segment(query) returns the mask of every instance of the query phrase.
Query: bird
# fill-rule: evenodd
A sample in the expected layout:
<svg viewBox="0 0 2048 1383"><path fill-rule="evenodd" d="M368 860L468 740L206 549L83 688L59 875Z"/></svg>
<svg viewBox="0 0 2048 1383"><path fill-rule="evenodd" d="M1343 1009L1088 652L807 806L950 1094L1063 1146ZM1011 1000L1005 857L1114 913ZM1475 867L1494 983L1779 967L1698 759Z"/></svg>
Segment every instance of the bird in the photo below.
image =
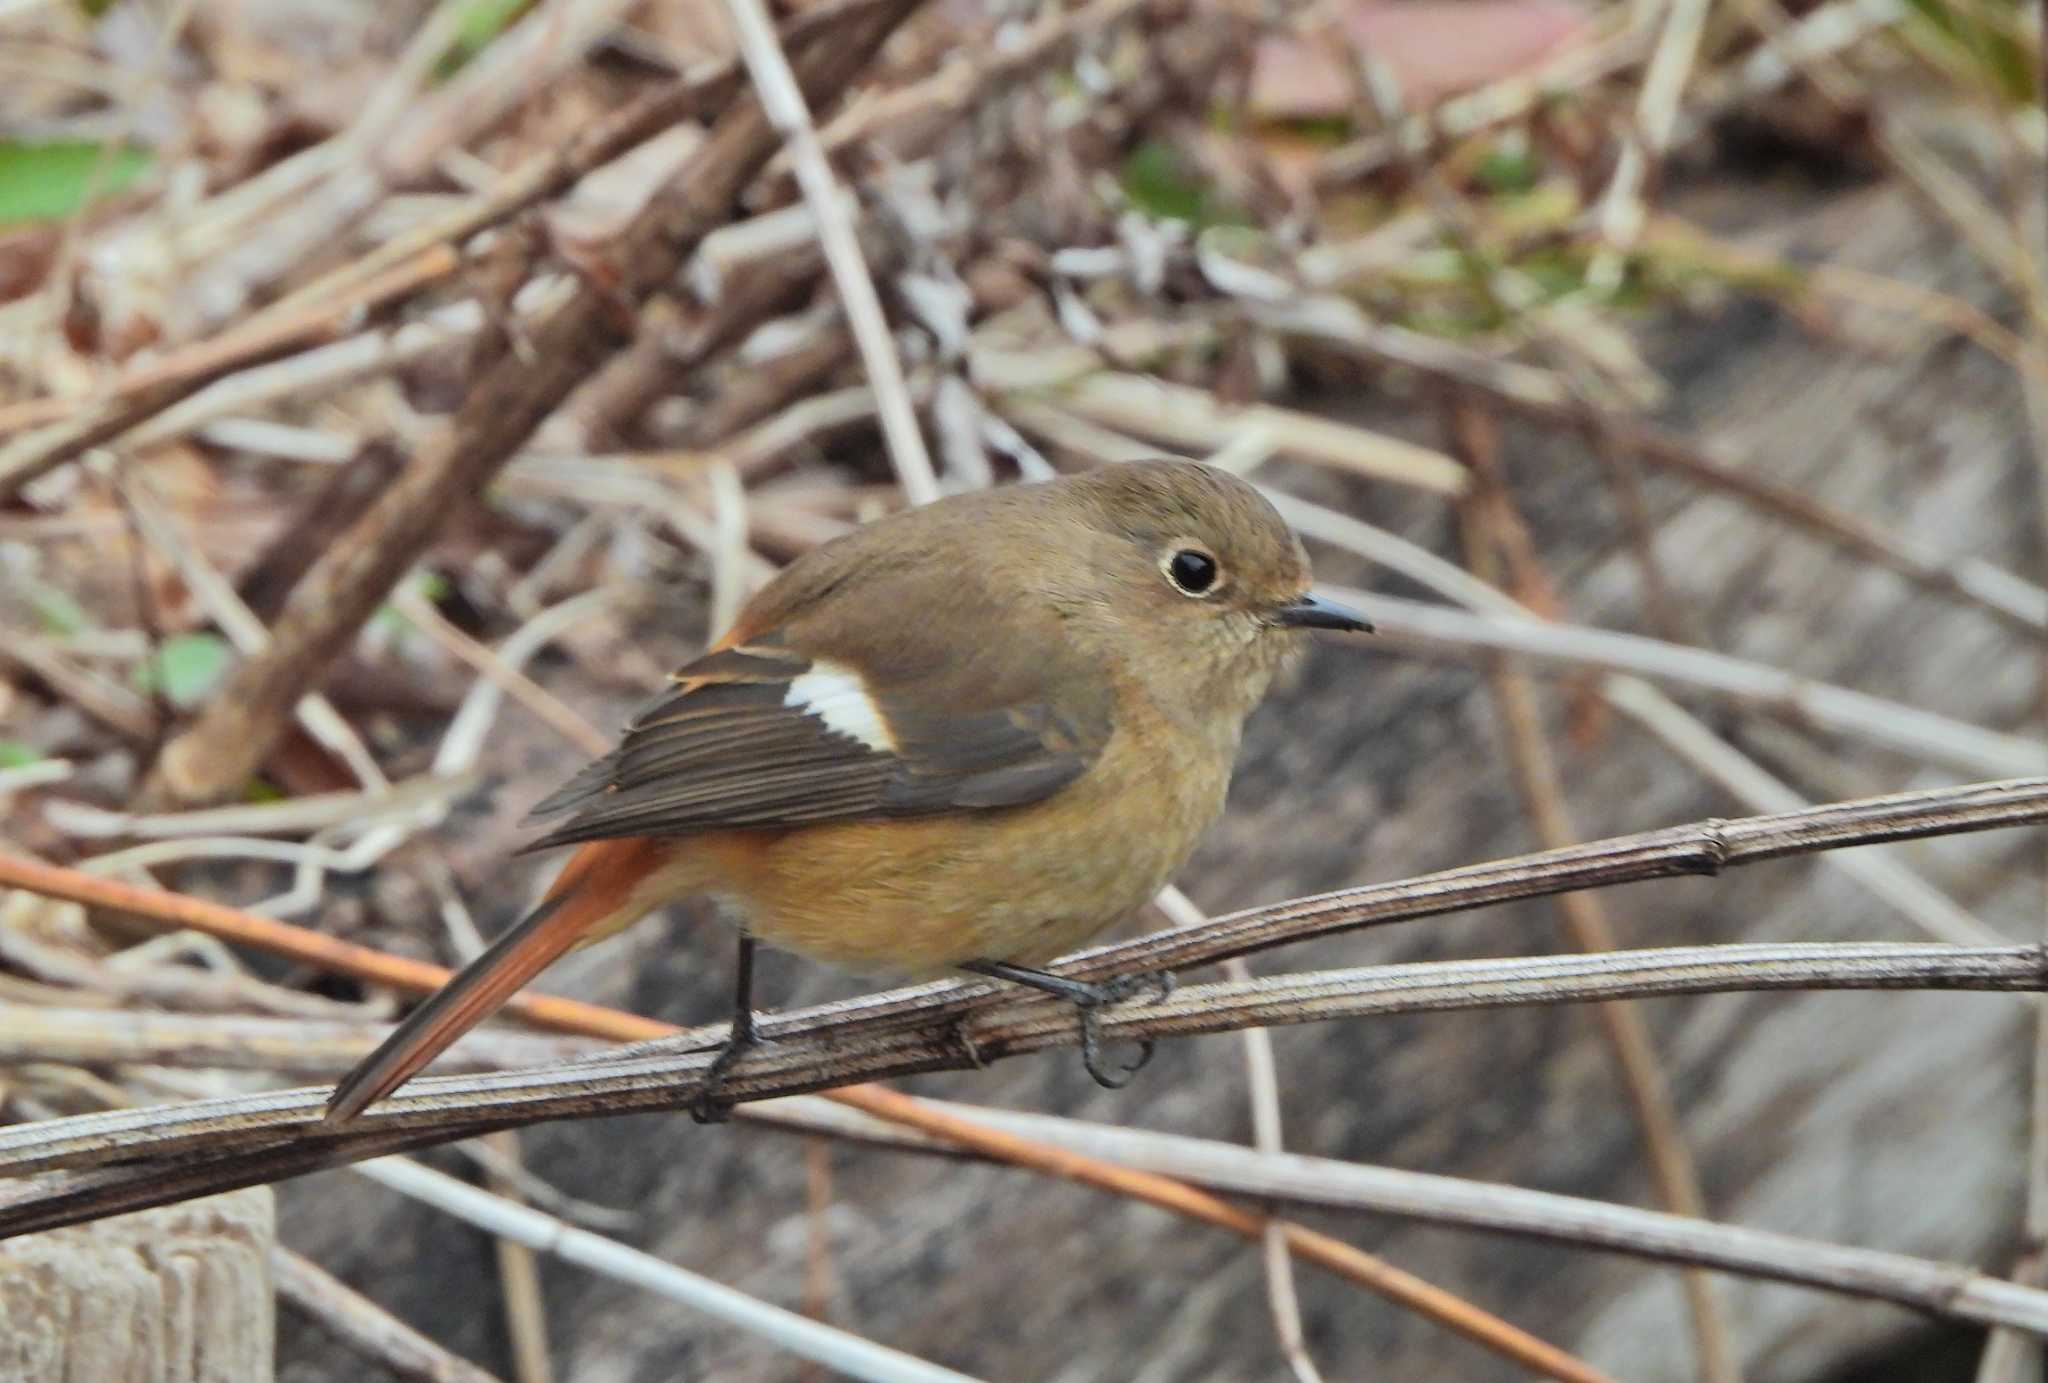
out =
<svg viewBox="0 0 2048 1383"><path fill-rule="evenodd" d="M347 1121L388 1095L565 952L614 934L673 901L705 895L739 923L732 1033L707 1074L699 1117L720 1117L714 1095L727 1069L760 1039L751 989L757 943L860 974L921 978L966 972L1036 988L1077 1004L1089 1073L1106 1086L1129 1078L1099 1065L1089 1020L1098 1006L1133 992L1038 969L1141 907L1172 879L1222 809L1246 720L1311 630L1370 631L1366 618L1315 593L1303 544L1255 486L1219 468L1161 457L945 497L862 526L798 557L745 604L727 632L630 721L616 747L537 803L528 820L558 823L527 850L576 846L535 908L409 1015L330 1095L325 1119Z"/></svg>

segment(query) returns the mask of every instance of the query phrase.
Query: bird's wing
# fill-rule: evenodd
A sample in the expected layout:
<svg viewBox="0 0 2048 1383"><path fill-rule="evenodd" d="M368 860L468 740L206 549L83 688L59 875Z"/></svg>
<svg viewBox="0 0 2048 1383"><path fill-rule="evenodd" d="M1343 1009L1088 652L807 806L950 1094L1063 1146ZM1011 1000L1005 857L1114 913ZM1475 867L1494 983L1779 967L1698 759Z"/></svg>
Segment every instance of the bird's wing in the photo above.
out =
<svg viewBox="0 0 2048 1383"><path fill-rule="evenodd" d="M1034 667L999 648L916 647L928 638L910 621L889 661L919 674L877 686L841 659L789 647L777 634L715 651L678 671L674 687L633 719L619 746L534 807L532 818L568 817L531 849L616 837L684 835L704 830L895 818L1019 805L1045 798L1084 773L1110 734L1109 697L1084 691L1101 680L1060 676L1061 657Z"/></svg>

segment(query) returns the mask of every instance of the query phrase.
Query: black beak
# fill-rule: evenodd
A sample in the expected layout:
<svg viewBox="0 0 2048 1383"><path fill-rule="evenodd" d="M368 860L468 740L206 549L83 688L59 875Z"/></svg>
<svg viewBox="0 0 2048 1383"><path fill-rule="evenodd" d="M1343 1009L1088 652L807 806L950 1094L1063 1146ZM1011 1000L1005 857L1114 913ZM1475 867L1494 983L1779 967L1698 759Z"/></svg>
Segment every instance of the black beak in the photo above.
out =
<svg viewBox="0 0 2048 1383"><path fill-rule="evenodd" d="M1276 623L1287 627L1362 632L1373 632L1373 626L1367 619L1346 607L1310 592L1279 608L1274 615Z"/></svg>

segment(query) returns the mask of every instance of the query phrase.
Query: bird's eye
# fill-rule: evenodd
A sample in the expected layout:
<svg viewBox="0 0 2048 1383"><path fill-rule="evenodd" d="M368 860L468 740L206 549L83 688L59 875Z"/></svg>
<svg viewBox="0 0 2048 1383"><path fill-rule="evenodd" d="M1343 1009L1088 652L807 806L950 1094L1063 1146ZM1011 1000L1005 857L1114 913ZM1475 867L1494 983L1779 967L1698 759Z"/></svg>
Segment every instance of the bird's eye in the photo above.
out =
<svg viewBox="0 0 2048 1383"><path fill-rule="evenodd" d="M1218 566L1214 557L1196 548L1182 548L1171 553L1164 565L1168 577L1179 590L1190 596L1202 596L1213 590L1218 578Z"/></svg>

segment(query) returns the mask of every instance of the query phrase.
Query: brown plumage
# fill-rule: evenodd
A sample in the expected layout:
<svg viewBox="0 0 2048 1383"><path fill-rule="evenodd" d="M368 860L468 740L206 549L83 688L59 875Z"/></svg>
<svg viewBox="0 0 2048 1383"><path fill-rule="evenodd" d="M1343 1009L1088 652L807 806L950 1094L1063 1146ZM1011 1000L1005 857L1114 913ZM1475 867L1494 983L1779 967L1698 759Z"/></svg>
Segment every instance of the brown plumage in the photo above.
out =
<svg viewBox="0 0 2048 1383"><path fill-rule="evenodd" d="M434 996L335 1091L328 1117L345 1119L391 1091L566 950L611 934L666 903L694 893L719 898L744 919L742 987L730 1057L752 1036L745 978L753 939L857 971L919 975L984 964L1033 984L1028 966L1069 950L1144 903L1169 881L1222 806L1243 723L1306 627L1364 628L1363 621L1309 595L1306 555L1270 505L1243 481L1195 464L1160 461L1117 466L1054 482L958 496L877 522L806 554L755 596L717 648L675 674L674 687L633 720L617 748L540 802L533 815L558 823L531 848L578 845L540 907Z"/></svg>

